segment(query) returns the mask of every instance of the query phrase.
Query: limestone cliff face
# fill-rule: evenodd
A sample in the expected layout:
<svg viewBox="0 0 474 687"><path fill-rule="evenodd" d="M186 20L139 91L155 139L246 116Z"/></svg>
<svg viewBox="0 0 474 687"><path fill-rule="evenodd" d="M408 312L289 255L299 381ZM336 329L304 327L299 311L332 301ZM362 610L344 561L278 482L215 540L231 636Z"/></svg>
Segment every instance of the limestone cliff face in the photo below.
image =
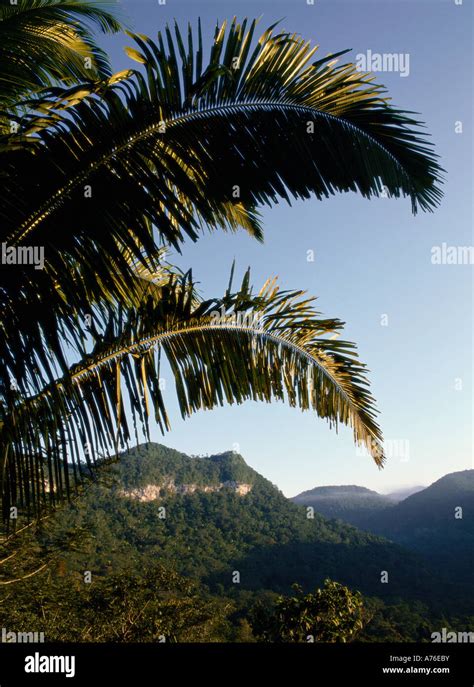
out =
<svg viewBox="0 0 474 687"><path fill-rule="evenodd" d="M232 481L225 481L215 485L199 485L194 483L182 484L176 484L172 479L168 479L159 484L149 484L142 487L138 487L127 490L123 489L118 492L120 496L137 500L141 502L148 502L157 500L166 495L171 494L183 495L198 492L208 493L220 491L224 489L229 489L240 496L244 496L250 492L252 488L251 484Z"/></svg>

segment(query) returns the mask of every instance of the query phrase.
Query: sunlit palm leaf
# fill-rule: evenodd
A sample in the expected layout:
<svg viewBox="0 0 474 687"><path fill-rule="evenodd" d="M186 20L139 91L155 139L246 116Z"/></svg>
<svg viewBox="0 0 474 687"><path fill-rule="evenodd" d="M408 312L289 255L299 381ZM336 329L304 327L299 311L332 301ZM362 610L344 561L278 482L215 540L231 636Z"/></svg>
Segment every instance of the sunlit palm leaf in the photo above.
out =
<svg viewBox="0 0 474 687"><path fill-rule="evenodd" d="M303 292L280 291L275 280L269 280L256 296L251 291L248 272L238 292L228 290L223 298L200 302L189 273L180 277L163 270L152 278L142 279L143 299L141 308L112 311L103 333L96 333L94 350L70 370L69 374L29 400L19 400L13 415L2 418L1 437L3 446L8 446L4 475L4 508L20 502L32 512L63 495L84 471L84 460L92 468L98 453L116 452L133 439L137 442L139 426L148 436L150 416L157 422L163 433L170 427L160 384L160 357L165 356L170 364L183 417L199 410L210 409L225 403L241 403L247 400L284 400L304 410L311 409L337 429L339 423L352 426L356 443L364 444L380 466L383 461L380 430L375 420L374 400L367 390L366 368L357 358L354 344L329 337L344 326L338 319L322 319Z"/></svg>
<svg viewBox="0 0 474 687"><path fill-rule="evenodd" d="M159 382L159 352L170 360L182 415L230 401L282 399L315 411L331 423L352 425L356 441L364 443L379 464L383 459L373 401L366 388L365 368L355 359L353 345L326 336L342 327L338 320L321 320L301 294L276 292L271 282L257 298L249 292L247 277L238 295L227 294L221 301L200 303L189 277L180 279L168 272L157 249L163 242L179 248L186 236L196 240L202 227L246 228L253 236L262 237L256 206L282 198L324 198L335 192L357 191L367 198L381 194L410 197L413 211L434 209L441 195L438 185L441 170L415 119L387 104L383 90L349 64L337 66L331 56L314 62L314 51L300 37L274 33L273 26L254 44L255 23L217 27L209 61L204 63L201 30L184 36L168 29L154 42L140 35L129 54L139 62L143 72L128 70L99 82L91 81L69 88L52 87L17 115L20 132L1 138L3 195L0 205L1 237L9 246L38 245L46 247L46 268L10 267L0 272L0 394L1 472L4 514L11 503L20 503L32 513L69 490L83 470L81 458L92 465L98 452L115 451L147 427L150 412L164 431L169 427ZM212 320L210 312L223 306L227 315L234 312L262 318L251 326ZM72 370L63 349L66 341L82 361ZM89 338L96 340L93 352L88 354Z"/></svg>
<svg viewBox="0 0 474 687"><path fill-rule="evenodd" d="M110 66L106 53L95 44L91 30L93 24L105 32L116 31L122 28L112 12L117 5L115 0L96 2L92 0L18 0L14 2L2 0L0 7L0 108L10 108L30 94L55 82L73 82L110 76Z"/></svg>
<svg viewBox="0 0 474 687"><path fill-rule="evenodd" d="M55 374L50 361L54 359L61 373L67 372L59 341L65 337L81 339L80 323L91 314L90 302L127 299L136 286L123 252L131 251L149 267L160 239L179 247L185 237L196 239L202 226L235 228L242 225L255 236L262 234L255 206L291 196L324 198L337 191L358 191L367 197L381 194L410 196L413 210L434 208L441 194L436 184L441 173L429 146L409 116L387 105L382 89L348 63L338 67L330 57L314 61L314 50L300 37L267 30L256 44L252 42L256 24L235 23L218 27L207 65L204 61L200 25L196 37L189 28L186 41L177 28L158 35L156 43L142 36L134 36L144 72L124 72L100 85L91 83L66 91L54 89L40 99L41 114L27 114L20 119L20 133L3 139L1 220L2 238L10 246L34 244L46 247L46 268L41 272L19 267L1 270L0 287L5 327L0 333L0 385L10 405L9 381L12 377L24 396L39 391L47 379L33 371L43 369L51 380ZM50 359L41 353L48 348Z"/></svg>

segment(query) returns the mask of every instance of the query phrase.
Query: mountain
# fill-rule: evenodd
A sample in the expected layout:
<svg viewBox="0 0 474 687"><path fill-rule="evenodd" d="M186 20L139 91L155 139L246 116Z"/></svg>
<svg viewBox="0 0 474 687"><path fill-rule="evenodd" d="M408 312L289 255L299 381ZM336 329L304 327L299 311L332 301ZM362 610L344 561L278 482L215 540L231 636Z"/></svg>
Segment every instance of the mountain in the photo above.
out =
<svg viewBox="0 0 474 687"><path fill-rule="evenodd" d="M442 531L446 537L454 539L460 534L467 536L474 532L474 470L467 470L459 472L450 473L435 482L430 486L408 497L391 508L379 519L378 523L373 525L373 529L381 529L401 540L412 541L416 538L424 539L428 536L439 536ZM462 511L455 512L455 508L461 508Z"/></svg>
<svg viewBox="0 0 474 687"><path fill-rule="evenodd" d="M426 488L425 486L414 486L408 487L398 489L383 495L387 498L394 502L399 502L416 493Z"/></svg>
<svg viewBox="0 0 474 687"><path fill-rule="evenodd" d="M3 558L2 579L16 579L15 594L0 585L0 626L28 632L31 627L43 632L49 641L163 641L255 641L267 612L274 613L279 592L288 595L295 582L309 592L322 587L326 578L362 592L366 623L360 641L428 641L433 631L445 626L463 631L473 623L471 585L459 577L455 562L446 559L442 570L426 555L410 550L411 538L405 537L405 547L341 521L329 519L285 497L276 487L250 467L241 456L231 452L205 457L193 457L151 442L121 455L120 461L101 465L96 477L70 502L40 524L40 528L23 532L21 550ZM320 488L309 492L315 499L334 498L364 505L368 513L401 539L410 529L396 531L388 516L405 503L388 506L381 496L367 490L353 486ZM406 499L412 505L414 522L419 517L420 499L429 499L420 509L432 508L435 501L443 511L447 493L456 496L470 483L470 474ZM462 512L472 521L469 506ZM42 571L45 555L48 562L47 571Z"/></svg>
<svg viewBox="0 0 474 687"><path fill-rule="evenodd" d="M353 486L321 487L305 492L293 498L294 502L314 507L316 511L328 517L337 518L371 533L384 537L420 555L432 570L436 570L444 584L449 584L453 594L461 594L473 583L474 557L474 470L465 470L444 476L427 488L419 490L396 503L388 495L382 496L365 488Z"/></svg>
<svg viewBox="0 0 474 687"><path fill-rule="evenodd" d="M331 486L317 487L291 498L294 503L312 507L319 513L328 518L337 518L345 521L357 527L364 527L370 519L377 515L380 511L392 506L393 502L388 498L366 488L353 485L345 485L341 486Z"/></svg>
<svg viewBox="0 0 474 687"><path fill-rule="evenodd" d="M148 443L121 455L120 462L103 469L100 481L91 485L85 494L61 514L55 536L63 541L71 531L83 533L80 547L64 555L66 567L79 571L90 570L102 575L129 565L141 570L149 562L159 561L196 580L214 593L230 593L261 590L286 593L296 581L307 589L313 589L327 577L386 600L402 597L427 601L440 599L436 576L417 555L383 539L339 521L329 521L317 513L312 516L304 506L291 502L276 487L246 464L242 456L229 452L204 458L192 457L157 444ZM381 583L382 570L388 572L389 583Z"/></svg>
<svg viewBox="0 0 474 687"><path fill-rule="evenodd" d="M420 553L448 579L452 579L468 584L474 583L474 469L447 474L427 488L410 496L386 511L381 512L370 524L369 531L379 534Z"/></svg>

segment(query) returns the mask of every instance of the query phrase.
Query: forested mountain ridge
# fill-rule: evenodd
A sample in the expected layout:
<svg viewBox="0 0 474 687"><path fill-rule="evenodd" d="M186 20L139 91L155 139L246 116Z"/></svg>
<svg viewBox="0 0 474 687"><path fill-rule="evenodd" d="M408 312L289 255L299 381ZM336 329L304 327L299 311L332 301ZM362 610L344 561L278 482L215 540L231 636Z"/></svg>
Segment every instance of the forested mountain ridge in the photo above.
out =
<svg viewBox="0 0 474 687"><path fill-rule="evenodd" d="M474 470L466 470L445 475L425 489L412 495L389 509L378 514L367 530L386 537L422 554L447 582L453 580L471 588L474 580Z"/></svg>
<svg viewBox="0 0 474 687"><path fill-rule="evenodd" d="M210 456L189 456L176 450L154 443L148 443L139 446L127 452L120 454L120 460L114 467L121 481L126 488L131 486L136 487L152 483L157 484L163 483L171 476L176 484L192 483L203 486L214 486L227 481L233 481L253 484L258 474L247 465L242 457L233 451L229 451Z"/></svg>
<svg viewBox="0 0 474 687"><path fill-rule="evenodd" d="M67 565L80 571L86 565L98 574L132 564L139 569L148 561L159 561L200 582L213 591L235 590L234 573L239 572L238 589L263 590L286 593L295 581L309 590L328 577L359 589L364 593L386 599L408 598L430 601L437 597L436 576L420 558L390 542L341 522L331 521L290 501L272 484L246 464L242 457L231 452L208 457L190 457L161 445L149 443L122 454L119 462L105 469L101 480L90 487L86 495L62 514L58 536L64 536L64 530L78 528L86 534L80 551L67 554ZM155 498L141 500L133 490L156 487ZM388 571L388 583L381 583L381 571ZM237 491L238 485L249 485L245 494ZM192 490L179 488L192 485Z"/></svg>
<svg viewBox="0 0 474 687"><path fill-rule="evenodd" d="M327 578L364 593L364 629L359 638L364 641L430 641L431 632L443 626L464 628L470 624L471 590L443 577L418 554L338 520L329 520L304 506L295 504L233 452L194 458L157 444L146 444L121 455L118 462L101 466L97 478L70 505L61 507L39 533L29 533L21 554L4 565L4 575L24 559L23 575L49 557L47 570L18 584L12 596L12 587L5 587L0 597L0 625L14 629L43 628L47 637L55 641L158 641L163 634L175 641L255 641L254 626L258 628L259 604L271 609L277 594L287 595L296 582L307 592L321 587Z"/></svg>
<svg viewBox="0 0 474 687"><path fill-rule="evenodd" d="M390 499L366 488L353 485L343 485L339 486L321 486L301 493L291 499L295 503L312 507L319 513L328 518L338 518L358 527L364 527L373 516L383 510L391 507L394 503Z"/></svg>
<svg viewBox="0 0 474 687"><path fill-rule="evenodd" d="M443 580L445 584L455 584L467 590L474 581L474 470L465 470L445 475L428 487L419 491L396 503L362 487L347 486L335 487L319 487L294 497L293 501L313 506L316 511L328 517L334 517L357 526L366 531L387 538L421 555Z"/></svg>
<svg viewBox="0 0 474 687"><path fill-rule="evenodd" d="M426 488L410 496L388 509L373 525L373 529L388 533L400 540L410 541L419 535L430 533L434 535L442 530L449 536L455 537L457 532L462 532L465 536L474 535L474 470L466 470L458 472L447 474Z"/></svg>

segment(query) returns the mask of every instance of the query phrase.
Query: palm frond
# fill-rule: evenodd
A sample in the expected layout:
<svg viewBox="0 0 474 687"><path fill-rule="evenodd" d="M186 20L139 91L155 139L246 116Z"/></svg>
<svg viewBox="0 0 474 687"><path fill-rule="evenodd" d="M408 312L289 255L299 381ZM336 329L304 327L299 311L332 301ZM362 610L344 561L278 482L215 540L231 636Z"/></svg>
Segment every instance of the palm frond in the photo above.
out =
<svg viewBox="0 0 474 687"><path fill-rule="evenodd" d="M148 438L150 419L154 419L163 433L170 428L160 382L160 366L163 356L169 361L182 416L228 403L281 400L305 410L310 409L337 429L339 424L351 425L356 443L365 445L379 466L384 460L380 430L375 420L374 400L367 389L366 368L357 358L354 344L330 337L344 326L338 319L323 319L314 307L314 300L299 291L280 291L275 280L268 280L256 295L252 291L248 271L237 293L228 289L223 297L204 301L199 299L190 273L180 276L164 270L152 279L142 279L143 299L140 308L110 310L108 322L101 333L96 333L94 348L62 378L51 383L39 394L28 399L19 399L13 412L1 418L0 431L1 445L8 448L3 467L3 492L4 512L17 503L36 513L69 492L75 481L80 481L86 466L93 472L97 455L115 453L133 440L138 441L140 426Z"/></svg>
<svg viewBox="0 0 474 687"><path fill-rule="evenodd" d="M47 349L62 373L66 373L59 339L82 337L77 325L90 315L90 302L126 299L135 288L134 275L123 255L130 250L150 269L160 240L179 248L186 238L197 239L202 227L246 228L252 235L262 238L257 206L284 198L326 197L335 192L357 191L367 198L382 193L410 196L413 209L431 210L440 198L439 182L441 172L431 148L413 118L389 105L381 88L352 64L336 65L336 54L314 61L315 50L300 37L268 29L255 44L256 22L234 22L217 27L209 59L205 62L200 24L196 35L189 27L186 39L177 27L158 34L157 41L134 35L142 71L127 70L98 84L89 82L71 89L54 88L42 95L18 121L20 132L1 138L3 195L0 203L1 239L9 246L39 245L45 247L46 269L34 272L30 267L12 266L0 272L0 293L5 326L0 332L0 384L7 388L12 377L25 396L40 390L46 381L31 371L52 366L38 349Z"/></svg>
<svg viewBox="0 0 474 687"><path fill-rule="evenodd" d="M109 60L105 52L95 43L91 29L94 25L104 32L117 32L122 28L112 11L117 7L116 0L97 2L93 0L18 0L14 3L9 0L2 0L0 7L0 106L12 108L31 93L57 82L75 82L107 77L111 75Z"/></svg>

